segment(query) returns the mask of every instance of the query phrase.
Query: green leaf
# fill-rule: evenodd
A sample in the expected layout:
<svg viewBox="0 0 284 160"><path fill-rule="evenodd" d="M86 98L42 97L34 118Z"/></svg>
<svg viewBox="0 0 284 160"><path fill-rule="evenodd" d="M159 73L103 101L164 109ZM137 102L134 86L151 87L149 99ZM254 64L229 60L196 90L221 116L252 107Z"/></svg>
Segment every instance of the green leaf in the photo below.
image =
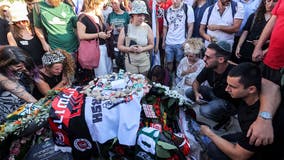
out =
<svg viewBox="0 0 284 160"><path fill-rule="evenodd" d="M161 147L162 146L156 145L156 151L157 157L162 158L170 158L171 156L169 152Z"/></svg>
<svg viewBox="0 0 284 160"><path fill-rule="evenodd" d="M161 146L163 149L170 150L177 149L177 147L173 145L162 141L158 141L157 144Z"/></svg>
<svg viewBox="0 0 284 160"><path fill-rule="evenodd" d="M176 101L176 99L170 98L168 102L168 107L167 105L168 108L172 106Z"/></svg>

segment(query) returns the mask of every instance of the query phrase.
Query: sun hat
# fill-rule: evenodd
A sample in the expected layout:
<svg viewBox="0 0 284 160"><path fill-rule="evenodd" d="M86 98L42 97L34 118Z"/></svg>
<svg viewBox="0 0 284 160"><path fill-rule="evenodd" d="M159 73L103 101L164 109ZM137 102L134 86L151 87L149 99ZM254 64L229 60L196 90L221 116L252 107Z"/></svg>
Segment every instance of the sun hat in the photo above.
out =
<svg viewBox="0 0 284 160"><path fill-rule="evenodd" d="M11 19L12 22L26 21L30 21L29 20L27 16L28 15L23 15L19 14L15 15L12 14Z"/></svg>
<svg viewBox="0 0 284 160"><path fill-rule="evenodd" d="M189 39L185 42L183 46L185 56L186 55L190 53L195 54L200 54L201 51L204 47L204 43L203 43L201 38L191 38Z"/></svg>
<svg viewBox="0 0 284 160"><path fill-rule="evenodd" d="M20 2L16 2L12 4L10 9L11 19L12 22L27 21L29 21L28 16L27 18L28 13L26 4Z"/></svg>
<svg viewBox="0 0 284 160"><path fill-rule="evenodd" d="M147 11L147 7L144 1L140 0L136 0L132 2L132 10L129 12L130 16L132 14L145 14L149 15L149 13Z"/></svg>

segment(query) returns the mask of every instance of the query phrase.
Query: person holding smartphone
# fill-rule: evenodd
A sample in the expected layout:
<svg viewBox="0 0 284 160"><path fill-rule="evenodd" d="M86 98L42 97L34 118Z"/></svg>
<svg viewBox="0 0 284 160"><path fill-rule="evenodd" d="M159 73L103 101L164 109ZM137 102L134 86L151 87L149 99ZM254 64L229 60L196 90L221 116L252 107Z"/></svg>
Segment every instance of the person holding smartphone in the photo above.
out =
<svg viewBox="0 0 284 160"><path fill-rule="evenodd" d="M153 34L152 30L149 25L145 23L145 15L148 15L147 9L146 5L144 1L133 1L132 4L132 11L129 13L131 17L130 25L128 23L127 27L121 30L119 35L117 48L125 54L125 65L126 71L133 73L140 73L147 76L148 72L150 68L150 56L149 51L154 48L154 41Z"/></svg>

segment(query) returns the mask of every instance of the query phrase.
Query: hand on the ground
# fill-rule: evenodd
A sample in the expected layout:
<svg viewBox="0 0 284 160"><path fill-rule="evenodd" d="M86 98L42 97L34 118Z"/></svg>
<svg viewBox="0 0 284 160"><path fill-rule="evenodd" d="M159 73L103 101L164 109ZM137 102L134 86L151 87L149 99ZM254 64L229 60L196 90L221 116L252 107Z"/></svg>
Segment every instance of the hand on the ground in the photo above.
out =
<svg viewBox="0 0 284 160"><path fill-rule="evenodd" d="M247 137L250 137L250 144L253 145L257 146L270 144L273 143L274 136L273 131L272 121L270 120L265 120L259 117L258 117L250 127L247 133Z"/></svg>

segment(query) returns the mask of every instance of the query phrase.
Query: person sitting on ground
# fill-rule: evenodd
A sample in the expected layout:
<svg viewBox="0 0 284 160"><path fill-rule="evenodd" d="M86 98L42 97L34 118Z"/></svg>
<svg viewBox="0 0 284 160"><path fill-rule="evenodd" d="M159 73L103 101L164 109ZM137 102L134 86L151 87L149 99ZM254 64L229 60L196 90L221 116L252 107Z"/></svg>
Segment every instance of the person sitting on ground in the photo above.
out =
<svg viewBox="0 0 284 160"><path fill-rule="evenodd" d="M219 160L240 159L271 159L271 157L275 157L277 159L283 159L283 145L284 139L283 137L284 131L283 127L284 123L283 114L284 116L284 108L280 107L277 112L273 119L273 123L275 139L273 145L259 146L255 146L249 143L249 139L246 135L250 125L258 118L263 119L267 121L271 121L272 117L267 114L267 112L260 112L260 101L261 79L261 73L259 68L254 64L246 62L239 65L232 69L228 74L226 91L230 94L232 98L238 98L242 99L242 101L238 108L238 118L241 128L241 132L227 135L221 137L217 135L207 126L201 124L201 132L209 137L213 141L208 144L208 156L213 159Z"/></svg>
<svg viewBox="0 0 284 160"><path fill-rule="evenodd" d="M152 82L159 83L166 86L171 87L171 81L169 71L161 66L162 65L155 65L151 70L149 73L149 78Z"/></svg>
<svg viewBox="0 0 284 160"><path fill-rule="evenodd" d="M33 94L35 98L39 99L47 95L48 91L52 89L56 89L65 87L71 85L73 76L74 78L75 68L75 64L71 55L65 51L60 49L53 50L55 51L45 53L42 58L43 69L40 69L40 75L39 80L35 81L35 87L33 91Z"/></svg>
<svg viewBox="0 0 284 160"><path fill-rule="evenodd" d="M4 46L0 51L0 122L4 121L6 116L16 110L20 106L26 103L33 103L37 101L27 90L23 84L21 80L24 75L36 81L38 74L37 69L32 60L30 56L23 50L17 47L11 46Z"/></svg>
<svg viewBox="0 0 284 160"><path fill-rule="evenodd" d="M177 71L176 76L177 74L176 83L178 88L185 90L190 87L191 87L193 82L197 76L205 66L205 62L201 59L199 58L201 53L204 46L204 43L203 43L201 38L190 38L190 39L186 41L183 45L183 46L185 57L181 60L177 69Z"/></svg>

